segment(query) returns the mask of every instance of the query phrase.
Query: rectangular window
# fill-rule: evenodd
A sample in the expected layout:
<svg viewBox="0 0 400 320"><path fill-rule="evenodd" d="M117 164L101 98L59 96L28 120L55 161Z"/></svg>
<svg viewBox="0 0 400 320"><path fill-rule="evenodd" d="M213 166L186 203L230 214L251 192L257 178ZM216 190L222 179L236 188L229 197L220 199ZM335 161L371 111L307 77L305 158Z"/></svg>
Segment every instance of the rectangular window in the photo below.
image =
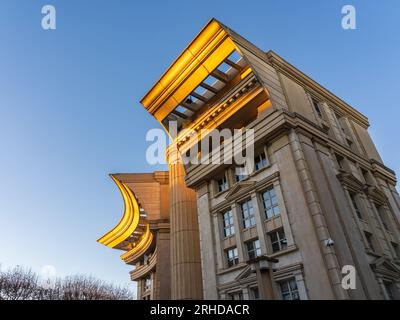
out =
<svg viewBox="0 0 400 320"><path fill-rule="evenodd" d="M313 99L312 100L314 109L318 116L318 117L322 119L323 118L321 110L319 106L319 102L317 100Z"/></svg>
<svg viewBox="0 0 400 320"><path fill-rule="evenodd" d="M395 253L395 258L400 259L400 249L398 244L393 242L391 242L391 244Z"/></svg>
<svg viewBox="0 0 400 320"><path fill-rule="evenodd" d="M244 169L246 169L244 165L240 166L237 166L235 169L235 178L236 182L239 182L247 178L249 176L243 172L247 171Z"/></svg>
<svg viewBox="0 0 400 320"><path fill-rule="evenodd" d="M255 163L255 170L257 171L268 166L268 163L266 155L264 151L256 155L254 159Z"/></svg>
<svg viewBox="0 0 400 320"><path fill-rule="evenodd" d="M372 185L369 175L369 172L366 170L362 168L361 167L361 172L366 184Z"/></svg>
<svg viewBox="0 0 400 320"><path fill-rule="evenodd" d="M300 298L299 294L296 280L293 278L285 281L279 282L282 298L284 300L300 300Z"/></svg>
<svg viewBox="0 0 400 320"><path fill-rule="evenodd" d="M238 264L239 263L238 256L238 251L236 247L226 250L226 254L227 258L228 267L231 267Z"/></svg>
<svg viewBox="0 0 400 320"><path fill-rule="evenodd" d="M260 242L257 238L257 240L251 241L246 243L247 248L248 252L249 259L252 260L256 258L261 256L261 253Z"/></svg>
<svg viewBox="0 0 400 320"><path fill-rule="evenodd" d="M251 299L255 300L259 300L260 298L259 288L257 287L251 287L250 290L251 295Z"/></svg>
<svg viewBox="0 0 400 320"><path fill-rule="evenodd" d="M151 277L149 274L144 280L144 291L146 291L151 290L152 280L151 282Z"/></svg>
<svg viewBox="0 0 400 320"><path fill-rule="evenodd" d="M373 251L375 251L373 240L373 235L371 233L364 231L365 236L368 244L369 249Z"/></svg>
<svg viewBox="0 0 400 320"><path fill-rule="evenodd" d="M250 200L247 201L241 204L240 204L242 215L243 222L243 226L244 228L248 228L256 225L256 224L253 207L251 198Z"/></svg>
<svg viewBox="0 0 400 320"><path fill-rule="evenodd" d="M385 289L386 292L389 300L395 300L395 296L394 292L393 283L388 281L383 281L383 282Z"/></svg>
<svg viewBox="0 0 400 320"><path fill-rule="evenodd" d="M240 290L239 292L236 292L228 294L230 300L243 300L243 294Z"/></svg>
<svg viewBox="0 0 400 320"><path fill-rule="evenodd" d="M387 215L383 207L379 205L375 204L375 207L378 213L380 219L385 230L390 231L388 219Z"/></svg>
<svg viewBox="0 0 400 320"><path fill-rule="evenodd" d="M228 189L228 184L225 174L224 176L217 180L218 192L222 192Z"/></svg>
<svg viewBox="0 0 400 320"><path fill-rule="evenodd" d="M346 137L346 132L345 130L343 117L341 116L335 112L334 112L337 119L337 120L339 127Z"/></svg>
<svg viewBox="0 0 400 320"><path fill-rule="evenodd" d="M262 193L263 206L266 219L269 219L275 216L279 216L280 214L280 210L275 190L273 186L272 186Z"/></svg>
<svg viewBox="0 0 400 320"><path fill-rule="evenodd" d="M271 241L272 249L274 253L279 251L287 249L287 242L285 234L283 228L279 229L279 230L269 233L270 241Z"/></svg>
<svg viewBox="0 0 400 320"><path fill-rule="evenodd" d="M231 210L229 210L224 213L223 214L223 218L224 236L227 237L233 235L234 235L235 231L234 227L233 214Z"/></svg>
<svg viewBox="0 0 400 320"><path fill-rule="evenodd" d="M340 155L336 154L335 153L335 157L339 168L340 169L344 170L344 157Z"/></svg>
<svg viewBox="0 0 400 320"><path fill-rule="evenodd" d="M363 215L362 215L357 203L356 195L354 193L350 192L349 193L353 208L355 210L357 217L361 220L363 220Z"/></svg>

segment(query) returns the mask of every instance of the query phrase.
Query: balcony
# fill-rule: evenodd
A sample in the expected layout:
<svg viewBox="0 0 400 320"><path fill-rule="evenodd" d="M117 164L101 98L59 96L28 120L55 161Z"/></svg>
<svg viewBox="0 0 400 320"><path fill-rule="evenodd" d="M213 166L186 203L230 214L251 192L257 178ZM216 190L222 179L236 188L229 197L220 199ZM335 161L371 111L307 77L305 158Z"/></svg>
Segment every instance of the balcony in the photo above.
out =
<svg viewBox="0 0 400 320"><path fill-rule="evenodd" d="M155 250L154 252L148 260L147 263L138 267L134 270L130 272L131 280L134 281L138 281L138 280L143 278L149 274L155 269L157 261L157 251Z"/></svg>

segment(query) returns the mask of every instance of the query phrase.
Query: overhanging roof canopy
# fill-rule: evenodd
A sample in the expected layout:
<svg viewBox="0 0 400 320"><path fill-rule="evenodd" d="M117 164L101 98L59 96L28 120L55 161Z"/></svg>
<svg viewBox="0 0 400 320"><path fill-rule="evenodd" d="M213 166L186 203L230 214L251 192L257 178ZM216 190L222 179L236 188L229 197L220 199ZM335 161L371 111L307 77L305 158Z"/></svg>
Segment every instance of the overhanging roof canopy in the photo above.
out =
<svg viewBox="0 0 400 320"><path fill-rule="evenodd" d="M225 76L216 68L225 62L233 68L245 72L244 68L227 59L235 50L241 52L232 39L232 35L228 28L213 18L208 23L189 45L173 63L161 77L147 94L142 98L141 102L145 107L157 120L161 122L173 111L179 113L174 109L180 105L188 96L193 95L199 99L194 91L199 85L207 88L207 86L203 81L211 75L223 82ZM214 89L208 88L211 92Z"/></svg>

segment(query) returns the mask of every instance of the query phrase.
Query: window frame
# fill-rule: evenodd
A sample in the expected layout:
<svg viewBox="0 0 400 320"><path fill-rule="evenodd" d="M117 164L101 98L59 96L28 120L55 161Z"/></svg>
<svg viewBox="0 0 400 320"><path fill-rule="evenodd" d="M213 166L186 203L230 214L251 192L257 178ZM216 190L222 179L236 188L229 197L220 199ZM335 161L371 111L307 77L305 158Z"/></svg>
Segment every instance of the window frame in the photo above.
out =
<svg viewBox="0 0 400 320"><path fill-rule="evenodd" d="M383 280L383 285L385 289L388 299L389 300L396 300L395 293L393 291L393 282L385 280Z"/></svg>
<svg viewBox="0 0 400 320"><path fill-rule="evenodd" d="M259 287L256 285L257 286L253 286L249 287L249 289L252 301L253 300L259 300L261 299ZM254 292L257 291L257 298Z"/></svg>
<svg viewBox="0 0 400 320"><path fill-rule="evenodd" d="M224 171L224 174L220 176L215 179L216 190L216 194L218 194L227 191L229 188L229 183L226 175ZM220 181L223 180L223 182L222 186L226 186L224 188L220 190L220 186L219 181Z"/></svg>
<svg viewBox="0 0 400 320"><path fill-rule="evenodd" d="M268 233L269 239L271 244L272 252L275 253L283 251L287 249L288 248L287 239L286 235L283 228L280 228ZM275 244L279 245L278 246L278 250L275 250L274 247ZM274 238L273 240L273 235L276 235L276 241ZM280 233L284 234L283 235L283 238L282 236Z"/></svg>
<svg viewBox="0 0 400 320"><path fill-rule="evenodd" d="M228 268L232 267L239 264L238 250L236 246L225 250L227 260L227 264ZM233 255L231 256L230 257L230 252L233 252Z"/></svg>
<svg viewBox="0 0 400 320"><path fill-rule="evenodd" d="M268 187L264 190L265 191L260 192L261 199L263 207L265 218L267 220L275 218L280 216L281 214L281 208L280 208L278 196L276 192L275 187L276 186L272 185ZM270 206L268 207L267 208L266 201L267 200L270 202ZM272 215L270 217L268 214L269 209L270 210L272 211ZM269 199L265 199L264 194L268 194L269 198ZM273 198L275 198L276 202L276 204L273 203ZM275 212L275 209L277 209L278 213Z"/></svg>
<svg viewBox="0 0 400 320"><path fill-rule="evenodd" d="M400 261L400 247L398 243L391 241L390 242L392 247L395 254L395 259L399 259Z"/></svg>
<svg viewBox="0 0 400 320"><path fill-rule="evenodd" d="M251 197L250 199L244 201L240 203L239 204L242 217L242 225L244 229L250 228L256 226L256 222L254 208ZM243 209L244 205L246 205L246 210ZM245 212L249 212L246 215Z"/></svg>
<svg viewBox="0 0 400 320"><path fill-rule="evenodd" d="M245 175L247 174L241 175L236 173L236 168L242 168L247 170L247 168L246 164L242 165L235 165L233 169L234 178L236 183L238 183L245 180L249 177L249 174Z"/></svg>
<svg viewBox="0 0 400 320"><path fill-rule="evenodd" d="M260 149L254 156L254 172L256 172L268 167L270 164L268 156L266 147L264 145L261 151ZM256 161L257 156L261 158L261 161ZM262 166L258 168L257 165L257 163L261 163L262 165ZM262 159L262 156L264 156L264 159Z"/></svg>
<svg viewBox="0 0 400 320"><path fill-rule="evenodd" d="M357 199L357 194L351 191L349 191L349 195L351 204L353 209L356 214L357 218L362 221L366 221L365 220L364 216L359 207L359 205Z"/></svg>
<svg viewBox="0 0 400 320"><path fill-rule="evenodd" d="M334 153L335 159L337 166L338 169L341 170L346 170L346 168L345 157L337 153Z"/></svg>
<svg viewBox="0 0 400 320"><path fill-rule="evenodd" d="M367 231L363 231L366 241L368 245L368 249L373 252L376 252L375 244L374 242L373 235L372 233Z"/></svg>
<svg viewBox="0 0 400 320"><path fill-rule="evenodd" d="M257 258L261 256L262 255L261 248L260 240L258 239L254 239L246 242L246 247L249 259L252 260ZM255 244L258 243L258 245Z"/></svg>
<svg viewBox="0 0 400 320"><path fill-rule="evenodd" d="M224 238L230 237L234 235L235 235L235 231L234 218L233 211L231 208L221 213L222 217L222 222ZM227 214L229 215L228 219L225 218L226 213ZM229 225L225 223L229 220ZM227 234L227 230L229 230L229 234Z"/></svg>
<svg viewBox="0 0 400 320"><path fill-rule="evenodd" d="M152 289L152 280L151 275L149 275L145 277L143 281L143 286L144 292L151 291Z"/></svg>
<svg viewBox="0 0 400 320"><path fill-rule="evenodd" d="M390 221L388 221L388 216L386 211L383 206L374 202L374 205L377 212L380 220L382 224L385 231L390 232L391 232Z"/></svg>
<svg viewBox="0 0 400 320"><path fill-rule="evenodd" d="M324 116L320 106L321 101L320 101L313 97L311 97L313 107L314 111L319 119L324 120Z"/></svg>
<svg viewBox="0 0 400 320"><path fill-rule="evenodd" d="M299 290L296 279L293 277L278 282L280 290L280 293L283 300L301 300ZM288 290L284 290L283 286L286 285L286 289ZM292 288L292 284L294 284L296 288ZM287 295L291 299L286 299Z"/></svg>

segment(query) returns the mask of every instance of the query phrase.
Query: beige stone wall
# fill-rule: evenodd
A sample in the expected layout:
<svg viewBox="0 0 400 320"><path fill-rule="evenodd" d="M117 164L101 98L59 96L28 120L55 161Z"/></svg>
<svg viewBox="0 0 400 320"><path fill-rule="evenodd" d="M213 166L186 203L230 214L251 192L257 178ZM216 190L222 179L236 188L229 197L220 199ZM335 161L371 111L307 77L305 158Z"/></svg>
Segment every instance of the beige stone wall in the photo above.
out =
<svg viewBox="0 0 400 320"><path fill-rule="evenodd" d="M354 127L357 134L365 150L367 156L371 159L373 159L381 163L383 163L383 162L371 138L366 128L364 128L358 124L354 122Z"/></svg>
<svg viewBox="0 0 400 320"><path fill-rule="evenodd" d="M290 111L298 113L310 120L310 121L315 122L317 121L312 107L305 91L304 88L291 79L282 74L280 74L282 85L285 91L288 102L289 108Z"/></svg>
<svg viewBox="0 0 400 320"><path fill-rule="evenodd" d="M370 160L382 161L366 129L368 125L364 117L339 100L337 104L332 104L332 93L327 94L326 100L318 93L322 119L317 117L308 92L301 80L295 81L285 73L277 71L279 82L268 82L273 78L270 64L264 65L260 53L254 54L247 45L246 56L253 65L257 65L258 77L269 90L277 95L271 97L275 111L261 116L247 126L255 130L256 147L262 145L266 146L270 163L268 168L253 173L245 181L236 183L232 177L232 167L212 166L190 166L185 181L196 189L201 241L204 297L225 299L240 291L245 299L251 298L251 289L255 286L261 287L260 279L249 273L249 268L246 241L258 238L261 242L261 250L264 256L279 259L273 265L274 271L271 275L276 299L280 299L279 282L289 278L295 278L301 299L383 299L388 297L383 284L381 261L386 261L388 270L391 263L399 263L390 242L399 243L400 231L399 227L400 203L393 174L383 166L374 166ZM281 217L266 221L260 198L260 193L266 185L273 185L280 194ZM384 208L392 227L392 235L384 230L367 183L374 183L386 197ZM279 254L272 254L268 232L282 227L285 231L289 249ZM242 229L240 202L247 198L251 199L256 216L257 226L249 229ZM356 267L356 290L346 290L341 286L342 275L341 270L346 264ZM236 232L234 237L224 238L221 214L230 208L234 214ZM230 186L228 191L221 193L215 191L215 177L226 172ZM239 264L229 268L226 261L226 249L237 247ZM350 196L355 193L359 208L365 216L365 222L358 218ZM374 253L369 250L365 232L372 233L376 248ZM344 168L339 169L335 154L342 155ZM400 281L400 275L393 272L392 281ZM326 246L327 239L335 241L333 246ZM280 93L284 93L285 102L280 102ZM369 176L367 182L362 170L367 171Z"/></svg>

